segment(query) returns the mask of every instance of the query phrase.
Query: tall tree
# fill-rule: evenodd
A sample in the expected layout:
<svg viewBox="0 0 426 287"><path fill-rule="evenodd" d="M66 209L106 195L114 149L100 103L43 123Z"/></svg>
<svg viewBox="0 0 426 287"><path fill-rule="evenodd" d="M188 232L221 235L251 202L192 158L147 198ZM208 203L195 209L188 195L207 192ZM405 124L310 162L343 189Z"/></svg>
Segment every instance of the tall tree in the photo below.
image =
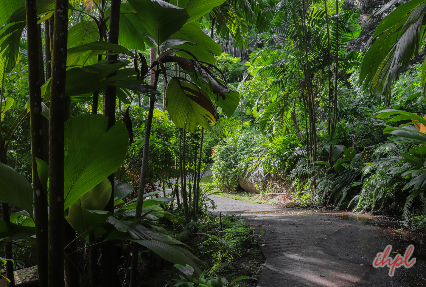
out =
<svg viewBox="0 0 426 287"><path fill-rule="evenodd" d="M149 146L149 140L151 132L152 122L155 100L155 95L151 95L149 102L149 108L146 126L145 131L145 135L143 153L142 163L141 168L140 178L138 186L138 197L136 209L136 214L135 218L139 219L141 215L143 202L143 197L145 188L146 174L148 166ZM137 270L138 254L138 247L137 243L134 243L132 252L131 273L130 287L135 287L136 285ZM155 70L151 70L150 81L150 85L157 88L158 78L159 72ZM156 46L152 46L150 52L150 56L151 66L156 58Z"/></svg>
<svg viewBox="0 0 426 287"><path fill-rule="evenodd" d="M39 178L37 168L37 159L44 159L43 124L43 118L41 114L41 81L44 81L44 70L42 74L43 64L40 60L40 45L41 39L40 28L37 23L36 0L26 0L26 17L27 28L28 62L29 85L30 107L31 126L32 170L32 174L34 198L35 223L37 242L37 249L38 269L40 286L47 286L48 270L48 216L46 196L46 192Z"/></svg>
<svg viewBox="0 0 426 287"><path fill-rule="evenodd" d="M111 240L102 244L102 256L101 260L102 270L102 286L107 287L111 287L115 286L117 278L116 277L117 272L116 251L115 242ZM111 6L110 21L108 42L114 44L118 44L121 0L111 0ZM116 86L107 86L105 92L104 113L108 118L108 124L107 129L110 129L115 123L116 97ZM111 174L108 178L112 187L112 194L108 203L104 210L114 213L114 174ZM118 58L117 54L112 55L108 55L107 60L110 61L116 61ZM114 72L109 77L115 76L118 72Z"/></svg>
<svg viewBox="0 0 426 287"><path fill-rule="evenodd" d="M55 5L55 14L52 59L52 72L50 98L49 145L50 149L49 162L49 238L48 287L59 287L64 286L64 248L63 244L64 234L63 217L64 219L64 129L65 95L66 73L67 46L68 26L68 0L56 0Z"/></svg>

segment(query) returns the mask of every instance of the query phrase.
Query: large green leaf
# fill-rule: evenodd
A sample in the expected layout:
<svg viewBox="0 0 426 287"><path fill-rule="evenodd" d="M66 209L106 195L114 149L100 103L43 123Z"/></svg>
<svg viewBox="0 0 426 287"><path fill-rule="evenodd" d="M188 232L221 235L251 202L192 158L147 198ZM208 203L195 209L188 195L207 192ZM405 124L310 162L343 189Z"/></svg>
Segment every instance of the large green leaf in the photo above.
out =
<svg viewBox="0 0 426 287"><path fill-rule="evenodd" d="M174 246L165 243L157 240L135 240L133 241L151 250L166 260L173 263L178 264L186 265L187 264L194 268L195 273L199 275L202 272L192 259L188 257L180 250Z"/></svg>
<svg viewBox="0 0 426 287"><path fill-rule="evenodd" d="M81 197L80 199L82 207L91 210L102 210L108 203L111 196L112 191L112 187L110 182L108 178L106 178L88 192Z"/></svg>
<svg viewBox="0 0 426 287"><path fill-rule="evenodd" d="M14 102L14 99L10 97L9 97L0 102L0 117L3 122L5 114L10 108L11 108Z"/></svg>
<svg viewBox="0 0 426 287"><path fill-rule="evenodd" d="M6 242L24 239L30 239L35 233L35 228L30 226L17 225L10 222L8 226L4 221L0 219L0 235L1 241L6 241Z"/></svg>
<svg viewBox="0 0 426 287"><path fill-rule="evenodd" d="M112 214L106 211L90 210L86 209L81 205L81 201L78 201L71 206L70 207L68 213L66 217L67 220L74 229L81 235L85 235L85 238L88 234L88 231L93 229L97 227L105 225L107 219Z"/></svg>
<svg viewBox="0 0 426 287"><path fill-rule="evenodd" d="M181 128L194 133L199 124L209 130L210 127L206 119L206 116L211 122L215 123L215 110L209 98L201 89L190 83L173 78L169 83L166 92L166 105L171 118L177 127Z"/></svg>
<svg viewBox="0 0 426 287"><path fill-rule="evenodd" d="M377 28L373 37L378 37L373 43L365 55L362 64L360 74L360 83L363 83L364 87L369 87L371 91L385 94L389 92L392 82L396 79L401 68L406 66L413 56L417 54L422 43L426 30L424 18L426 11L426 0L413 0L399 7L381 21Z"/></svg>
<svg viewBox="0 0 426 287"><path fill-rule="evenodd" d="M93 65L81 67L76 67L68 69L66 75L66 96L72 96L85 94L90 93L105 87L108 85L108 81L101 81L113 72L128 65L130 61L102 61ZM41 88L42 95L46 101L46 99L50 98L50 80L45 84Z"/></svg>
<svg viewBox="0 0 426 287"><path fill-rule="evenodd" d="M185 41L196 43L197 47L201 47L210 52L219 56L222 52L222 47L214 41L207 35L206 35L196 23L187 23L177 32L172 35L171 38L180 39L187 40Z"/></svg>
<svg viewBox="0 0 426 287"><path fill-rule="evenodd" d="M112 128L107 131L107 127L108 117L100 115L85 115L72 118L65 123L65 179L64 186L65 198L64 209L66 209L102 181L109 175L115 172L122 163L126 155L128 143L128 134L126 128L122 122L116 123Z"/></svg>
<svg viewBox="0 0 426 287"><path fill-rule="evenodd" d="M80 65L95 64L96 62L95 58L98 54L106 54L106 53L110 54L117 53L128 54L130 53L128 49L120 45L116 44L112 44L107 42L101 41L92 42L73 47L68 49L67 54L67 66L76 65ZM91 59L95 60L95 61L90 61Z"/></svg>
<svg viewBox="0 0 426 287"><path fill-rule="evenodd" d="M0 202L8 203L14 206L19 207L26 211L32 216L33 204L33 191L31 186L27 179L16 171L10 167L0 162Z"/></svg>
<svg viewBox="0 0 426 287"><path fill-rule="evenodd" d="M70 28L68 32L68 36L67 47L68 49L86 44L97 41L99 38L99 34L97 24L93 21L81 21Z"/></svg>
<svg viewBox="0 0 426 287"><path fill-rule="evenodd" d="M239 93L235 91L229 89L225 86L221 84L217 81L212 80L210 77L208 82L207 82L201 78L201 77L198 73L197 77L194 73L191 73L191 80L201 88L208 95L210 99L222 109L226 116L231 117L234 113L238 106L240 101Z"/></svg>
<svg viewBox="0 0 426 287"><path fill-rule="evenodd" d="M125 183L118 183L118 184L114 186L114 202L116 202L123 199L128 195L134 190L134 187L132 185Z"/></svg>
<svg viewBox="0 0 426 287"><path fill-rule="evenodd" d="M2 78L3 80L4 75L12 71L12 70L20 60L20 44L22 32L25 27L25 22L19 22L6 25L0 30L0 88L3 83Z"/></svg>
<svg viewBox="0 0 426 287"><path fill-rule="evenodd" d="M2 27L8 20L12 15L14 13L19 9L25 9L25 0L1 0L0 3L0 27Z"/></svg>
<svg viewBox="0 0 426 287"><path fill-rule="evenodd" d="M189 16L185 9L173 5L161 0L130 0L128 1L135 11L139 14L142 21L141 23L147 32L155 41L157 46L167 40L170 36L176 32L186 23L189 18Z"/></svg>
<svg viewBox="0 0 426 287"><path fill-rule="evenodd" d="M188 22L192 22L207 14L208 13L214 8L223 4L226 0L208 0L210 1L202 0L171 0L170 3L179 7L185 8L188 13L190 17L188 21Z"/></svg>
<svg viewBox="0 0 426 287"><path fill-rule="evenodd" d="M190 59L194 59L193 55L198 61L213 64L217 61L213 54L220 55L222 52L222 47L211 39L199 28L197 24L193 23L188 24L184 25L180 31L172 35L171 38L180 39L195 43L197 45L182 44L171 47L188 51L189 53L182 51L176 52L177 56L185 57Z"/></svg>
<svg viewBox="0 0 426 287"><path fill-rule="evenodd" d="M145 28L142 24L142 20L140 16L132 7L129 3L122 3L120 7L121 12L120 17L120 24L119 43L126 47L129 49L145 50L145 44L151 47L154 45L144 34L148 33Z"/></svg>

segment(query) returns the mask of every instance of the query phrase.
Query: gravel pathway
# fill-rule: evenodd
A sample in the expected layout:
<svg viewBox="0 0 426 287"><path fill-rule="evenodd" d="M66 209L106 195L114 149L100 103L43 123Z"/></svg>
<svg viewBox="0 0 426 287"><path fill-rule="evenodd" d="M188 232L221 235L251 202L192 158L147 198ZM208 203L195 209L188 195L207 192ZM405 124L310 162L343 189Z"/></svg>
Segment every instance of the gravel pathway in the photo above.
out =
<svg viewBox="0 0 426 287"><path fill-rule="evenodd" d="M392 286L399 287L426 286L426 256L425 247L419 243L395 240L385 229L363 223L366 219L361 216L357 218L348 213L329 212L325 214L313 211L308 211L300 209L283 209L277 206L247 203L214 195L211 195L217 206L215 213L242 215L258 232L264 231L259 243L266 258L266 263L258 283L258 287L301 286L323 286L332 287L367 286L379 287ZM412 258L418 259L413 267L407 269L402 266L395 270L395 276L389 276L389 267L373 268L372 264L378 252L383 252L388 244L392 245L392 253L389 257L394 258L397 252L403 256L406 249L410 244L414 244L415 249Z"/></svg>

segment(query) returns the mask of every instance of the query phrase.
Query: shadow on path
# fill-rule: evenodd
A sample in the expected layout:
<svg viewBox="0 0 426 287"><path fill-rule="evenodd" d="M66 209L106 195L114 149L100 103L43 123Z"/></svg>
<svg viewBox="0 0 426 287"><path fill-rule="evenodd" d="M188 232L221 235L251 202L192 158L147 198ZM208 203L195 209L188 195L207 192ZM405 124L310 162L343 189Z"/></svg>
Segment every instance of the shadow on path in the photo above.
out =
<svg viewBox="0 0 426 287"><path fill-rule="evenodd" d="M266 258L266 263L257 286L266 287L274 287L287 286L291 287L306 286L346 287L351 286L390 286L399 287L426 286L426 255L425 248L419 243L394 240L392 236L381 228L342 216L339 212L323 214L313 211L306 211L299 209L284 209L276 206L247 203L223 197L212 195L217 207L214 211L216 213L240 215L248 221L258 233L264 231L259 243ZM389 257L394 258L398 252L403 256L406 249L410 244L414 244L415 249L412 258L416 258L417 262L410 268L401 267L396 269L393 277L389 276L389 267L373 268L372 264L378 252L383 252L387 245L392 245L392 253Z"/></svg>

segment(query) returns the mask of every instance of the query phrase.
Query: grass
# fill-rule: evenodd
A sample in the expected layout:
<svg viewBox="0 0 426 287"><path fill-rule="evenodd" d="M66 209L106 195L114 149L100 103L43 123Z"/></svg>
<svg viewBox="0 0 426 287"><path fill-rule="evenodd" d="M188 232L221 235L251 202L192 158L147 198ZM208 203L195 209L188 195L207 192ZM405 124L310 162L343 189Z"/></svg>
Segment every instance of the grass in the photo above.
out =
<svg viewBox="0 0 426 287"><path fill-rule="evenodd" d="M271 198L268 197L267 194L253 194L245 192L234 193L230 193L220 192L216 194L220 196L251 203L267 204L272 205L282 204L282 202L273 197Z"/></svg>
<svg viewBox="0 0 426 287"><path fill-rule="evenodd" d="M210 176L206 176L201 178L200 181L200 185L211 184L213 183L213 177L211 174Z"/></svg>

